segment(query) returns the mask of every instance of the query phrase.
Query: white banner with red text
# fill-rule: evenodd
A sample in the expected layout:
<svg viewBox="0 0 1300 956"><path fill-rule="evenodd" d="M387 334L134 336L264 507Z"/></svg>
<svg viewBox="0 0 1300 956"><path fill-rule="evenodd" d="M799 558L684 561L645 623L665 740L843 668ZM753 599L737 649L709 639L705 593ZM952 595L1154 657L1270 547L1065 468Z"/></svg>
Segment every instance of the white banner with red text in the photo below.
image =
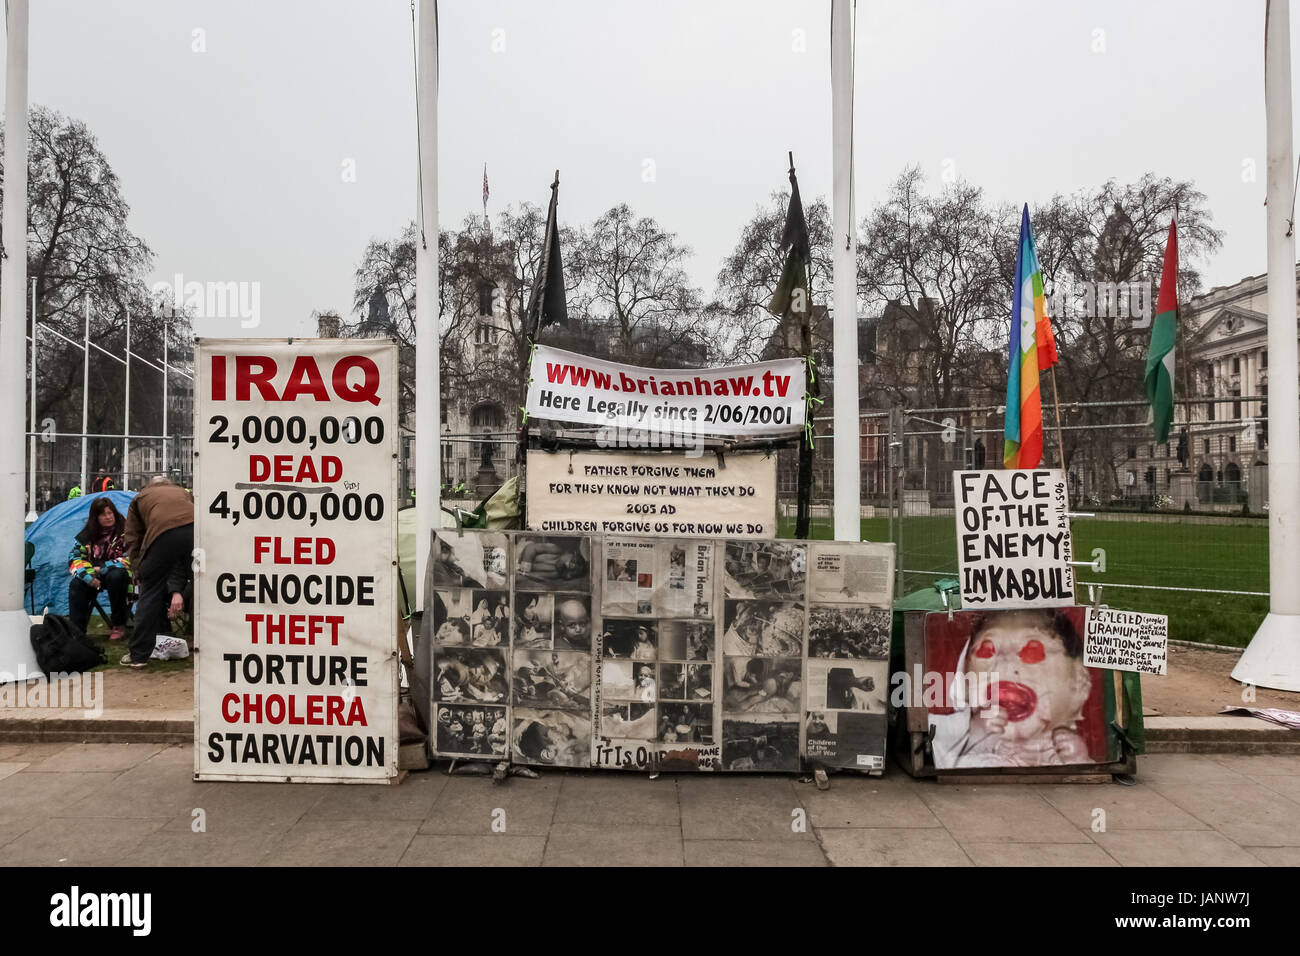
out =
<svg viewBox="0 0 1300 956"><path fill-rule="evenodd" d="M397 669L393 587L396 558L397 351L389 340L200 340L196 352L195 462L195 633L201 649L196 662L196 777L201 779L336 782L384 782L397 774Z"/></svg>
<svg viewBox="0 0 1300 956"><path fill-rule="evenodd" d="M792 433L803 428L805 420L805 363L797 358L722 368L681 370L649 369L609 362L539 344L533 351L525 410L530 417L601 426L622 431L673 434L741 436ZM627 440L628 446L643 445L645 441Z"/></svg>

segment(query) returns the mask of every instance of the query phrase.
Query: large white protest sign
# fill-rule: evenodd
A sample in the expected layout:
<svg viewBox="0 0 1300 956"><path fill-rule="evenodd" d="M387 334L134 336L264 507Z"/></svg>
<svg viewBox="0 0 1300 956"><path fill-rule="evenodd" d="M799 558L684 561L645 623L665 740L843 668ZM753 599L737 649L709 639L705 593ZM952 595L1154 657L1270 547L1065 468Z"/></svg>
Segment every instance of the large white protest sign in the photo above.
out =
<svg viewBox="0 0 1300 956"><path fill-rule="evenodd" d="M1168 641L1168 618L1164 616L1107 608L1088 607L1085 625L1085 666L1162 675L1166 674Z"/></svg>
<svg viewBox="0 0 1300 956"><path fill-rule="evenodd" d="M200 340L196 355L195 486L195 630L201 646L196 672L196 775L203 779L270 779L282 781L383 782L397 773L397 689L394 572L396 553L395 489L398 451L396 346L388 340L243 340Z"/></svg>
<svg viewBox="0 0 1300 956"><path fill-rule="evenodd" d="M1075 594L1071 542L1064 475L1060 470L1046 469L954 471L955 510L962 604L967 609L1070 606L1074 604Z"/></svg>
<svg viewBox="0 0 1300 956"><path fill-rule="evenodd" d="M721 465L716 457L690 458L684 455L586 452L527 451L528 527L538 531L681 536L776 537L776 457L759 454L726 455Z"/></svg>
<svg viewBox="0 0 1300 956"><path fill-rule="evenodd" d="M740 436L798 432L805 423L805 367L802 359L787 359L734 367L684 370L650 369L613 363L546 346L536 346L532 356L526 406L528 416L576 423L601 425L616 431Z"/></svg>

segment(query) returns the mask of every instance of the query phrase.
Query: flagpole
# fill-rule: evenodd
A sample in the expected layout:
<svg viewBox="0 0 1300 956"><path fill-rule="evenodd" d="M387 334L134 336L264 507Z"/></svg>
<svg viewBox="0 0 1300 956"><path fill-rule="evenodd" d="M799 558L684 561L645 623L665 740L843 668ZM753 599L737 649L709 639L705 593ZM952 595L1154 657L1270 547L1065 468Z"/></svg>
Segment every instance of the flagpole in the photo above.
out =
<svg viewBox="0 0 1300 956"><path fill-rule="evenodd" d="M833 204L832 209L833 316L833 457L834 533L836 541L861 541L861 461L858 378L856 231L854 219L853 166L854 0L832 0L831 20L832 139Z"/></svg>
<svg viewBox="0 0 1300 956"><path fill-rule="evenodd" d="M814 454L812 422L809 422L799 446L798 473L797 479L796 538L807 539L810 533ZM809 395L815 394L816 383L810 362L813 353L811 327L812 303L809 296L803 303L800 326L800 347L805 363L805 387ZM789 173L791 180L791 203L795 203L795 169L792 151L788 151ZM809 248L808 261L804 263L804 285L811 294L811 256ZM812 403L805 403L808 415L812 415Z"/></svg>
<svg viewBox="0 0 1300 956"><path fill-rule="evenodd" d="M1293 156L1289 0L1269 0L1266 6L1265 41L1265 88L1267 156L1266 193L1268 254L1267 319L1270 388L1269 399L1269 554L1270 610L1230 675L1245 684L1300 692L1300 588L1295 587L1300 574L1300 483L1295 479L1300 467L1300 371L1297 352L1296 248L1294 230Z"/></svg>
<svg viewBox="0 0 1300 956"><path fill-rule="evenodd" d="M6 543L0 550L0 682L24 679L39 674L29 639L30 623L23 604L23 559L17 543L24 534L22 437L24 425L25 356L24 337L27 260L28 58L28 0L8 0L5 75L4 152L5 186L0 214L6 246L0 266L0 447L6 451L0 462L0 539Z"/></svg>
<svg viewBox="0 0 1300 956"><path fill-rule="evenodd" d="M90 320L90 307L88 294L83 293L84 315L83 364L83 402L81 424L80 488L83 495L89 493L88 482L88 398L90 354L89 328ZM165 457L166 407L164 399L164 455Z"/></svg>
<svg viewBox="0 0 1300 956"><path fill-rule="evenodd" d="M37 375L37 342L38 330L36 292L37 279L33 277L32 282L31 311L31 360L29 380L30 394L29 427L29 496L27 522L36 521L38 500L36 482L36 462L37 456L36 433Z"/></svg>
<svg viewBox="0 0 1300 956"><path fill-rule="evenodd" d="M1050 368L1053 386L1054 405L1056 420L1056 428L1058 439L1058 450L1060 458L1060 465L1064 476L1066 462L1064 451L1059 400L1059 394L1055 369L1055 364ZM1067 506L1068 504L1068 479L1067 481Z"/></svg>
<svg viewBox="0 0 1300 956"><path fill-rule="evenodd" d="M538 268L523 325L525 351L522 358L520 403L521 421L518 429L516 458L517 470L518 519L521 528L527 528L527 504L526 465L528 438L526 415L527 396L533 347L540 333L542 314L545 310L551 246L557 226L559 172L556 168L551 188L551 193Z"/></svg>
<svg viewBox="0 0 1300 956"><path fill-rule="evenodd" d="M429 532L441 526L440 473L440 376L438 318L438 244L439 240L437 156L438 58L438 29L435 0L420 0L416 78L418 177L417 181L418 227L416 254L416 399L415 403L417 528L415 592L417 608L423 608Z"/></svg>

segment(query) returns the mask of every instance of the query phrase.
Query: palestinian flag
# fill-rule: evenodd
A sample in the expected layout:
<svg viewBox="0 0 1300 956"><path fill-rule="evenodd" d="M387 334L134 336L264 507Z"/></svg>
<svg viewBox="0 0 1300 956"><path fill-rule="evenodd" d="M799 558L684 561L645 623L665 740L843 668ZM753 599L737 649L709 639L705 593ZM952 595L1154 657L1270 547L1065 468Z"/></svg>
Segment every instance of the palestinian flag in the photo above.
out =
<svg viewBox="0 0 1300 956"><path fill-rule="evenodd" d="M1039 371L1043 361L1056 362L1056 351L1047 314L1043 283L1026 203L1023 209L1012 302L1008 357L1008 383L1004 422L1004 467L1011 469L1038 468L1042 461L1043 439ZM1045 329L1046 341L1039 343L1040 329Z"/></svg>
<svg viewBox="0 0 1300 956"><path fill-rule="evenodd" d="M1145 391L1152 410L1153 427L1157 443L1167 442L1173 418L1174 396L1175 346L1177 331L1177 286L1178 264L1176 222L1172 220L1164 256L1161 280L1145 370Z"/></svg>

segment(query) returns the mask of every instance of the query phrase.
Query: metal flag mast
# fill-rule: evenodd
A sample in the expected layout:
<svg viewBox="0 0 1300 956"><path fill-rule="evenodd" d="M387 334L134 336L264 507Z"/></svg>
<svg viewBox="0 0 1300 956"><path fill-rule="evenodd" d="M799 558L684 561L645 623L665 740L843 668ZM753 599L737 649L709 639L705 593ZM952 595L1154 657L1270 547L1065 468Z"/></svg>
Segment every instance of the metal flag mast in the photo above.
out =
<svg viewBox="0 0 1300 956"><path fill-rule="evenodd" d="M0 540L6 543L0 550L0 682L24 679L39 673L29 640L29 620L23 605L23 553L16 543L23 538L23 462L21 453L24 422L25 355L24 336L27 278L26 273L28 116L28 0L8 0L6 14L6 65L4 166L6 173L2 212L3 236L7 243L0 266L0 447L6 450L0 461Z"/></svg>
<svg viewBox="0 0 1300 956"><path fill-rule="evenodd" d="M1248 684L1300 692L1300 563L1300 480L1300 370L1297 353L1297 304L1294 220L1293 151L1289 0L1267 0L1265 15L1265 92L1267 152L1266 183L1268 259L1267 326L1270 387L1269 398L1269 554L1270 610L1232 672L1232 678Z"/></svg>
<svg viewBox="0 0 1300 956"><path fill-rule="evenodd" d="M854 0L832 0L831 14L832 147L833 173L832 237L833 311L833 414L834 538L843 541L861 540L860 507L861 478L859 424L856 231L854 222L853 163Z"/></svg>
<svg viewBox="0 0 1300 956"><path fill-rule="evenodd" d="M438 315L438 252L437 173L438 37L436 0L419 0L419 14L416 92L418 161L417 184L418 207L416 259L416 390L415 413L416 443L416 474L415 479L418 538L416 549L416 607L423 608L425 575L428 555L427 534L441 524L440 481L440 381Z"/></svg>

